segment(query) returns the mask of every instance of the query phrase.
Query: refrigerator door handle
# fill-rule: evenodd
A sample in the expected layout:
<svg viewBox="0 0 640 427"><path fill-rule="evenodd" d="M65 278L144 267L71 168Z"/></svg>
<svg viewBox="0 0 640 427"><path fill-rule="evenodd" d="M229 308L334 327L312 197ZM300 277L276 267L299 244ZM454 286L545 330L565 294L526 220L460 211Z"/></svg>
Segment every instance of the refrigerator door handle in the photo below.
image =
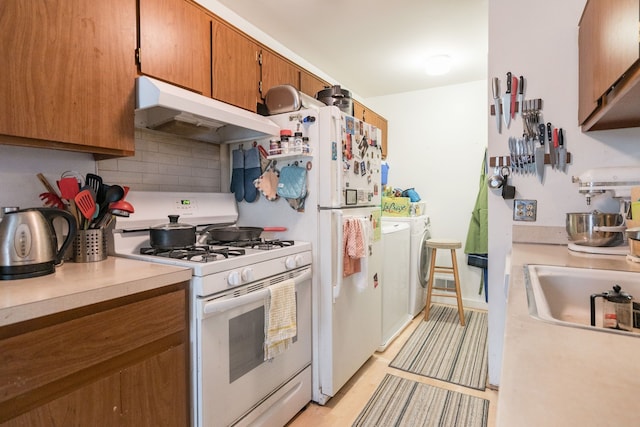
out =
<svg viewBox="0 0 640 427"><path fill-rule="evenodd" d="M341 211L332 212L336 219L337 233L337 245L338 249L336 252L337 255L336 260L336 277L334 279L332 287L333 302L334 304L340 295L343 277L343 263L344 251L343 232L344 228L343 223L343 215Z"/></svg>
<svg viewBox="0 0 640 427"><path fill-rule="evenodd" d="M333 195L334 202L339 206L343 204L344 202L343 198L344 182L343 164L344 156L342 144L343 139L342 128L342 114L335 115L331 115L333 125L332 127L334 134L331 139L337 144L337 158L338 162L336 166L336 185L333 190L335 192ZM347 144L346 137L345 139L344 139Z"/></svg>

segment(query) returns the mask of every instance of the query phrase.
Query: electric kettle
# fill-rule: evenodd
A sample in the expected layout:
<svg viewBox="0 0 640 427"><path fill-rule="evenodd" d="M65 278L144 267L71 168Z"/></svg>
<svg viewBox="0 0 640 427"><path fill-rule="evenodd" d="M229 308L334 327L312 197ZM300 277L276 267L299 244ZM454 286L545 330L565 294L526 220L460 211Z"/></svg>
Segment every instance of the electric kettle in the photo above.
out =
<svg viewBox="0 0 640 427"><path fill-rule="evenodd" d="M627 293L621 290L620 286L615 284L612 291L606 291L599 294L594 294L590 295L591 326L595 326L595 299L599 297L603 297L603 327L607 328L632 331L632 303L633 297Z"/></svg>
<svg viewBox="0 0 640 427"><path fill-rule="evenodd" d="M32 208L20 210L19 208L2 208L3 215L0 221L0 280L9 280L36 277L50 274L55 272L55 266L61 264L64 253L74 240L77 232L77 224L75 218L68 212L60 209L50 208ZM67 222L69 233L61 246L58 250L58 239L53 224L53 220L59 216Z"/></svg>

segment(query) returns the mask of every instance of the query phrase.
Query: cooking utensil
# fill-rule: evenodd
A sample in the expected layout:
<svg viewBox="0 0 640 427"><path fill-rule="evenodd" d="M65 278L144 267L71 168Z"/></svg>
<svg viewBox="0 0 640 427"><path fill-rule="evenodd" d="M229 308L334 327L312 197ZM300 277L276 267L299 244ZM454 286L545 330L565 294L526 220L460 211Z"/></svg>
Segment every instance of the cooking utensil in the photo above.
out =
<svg viewBox="0 0 640 427"><path fill-rule="evenodd" d="M503 177L502 196L505 199L513 199L515 196L515 190L516 190L514 186L508 184L509 169L506 167L501 168L501 173Z"/></svg>
<svg viewBox="0 0 640 427"><path fill-rule="evenodd" d="M524 80L523 76L519 77L518 91L518 95L517 97L519 109L521 115L522 117L524 98ZM515 118L515 113L514 116Z"/></svg>
<svg viewBox="0 0 640 427"><path fill-rule="evenodd" d="M553 142L553 128L552 124L549 121L547 124L547 136L549 145L550 163L553 170L555 167L556 159L556 155L555 148Z"/></svg>
<svg viewBox="0 0 640 427"><path fill-rule="evenodd" d="M47 192L55 194L57 194L56 190L55 189L50 183L47 179L42 173L38 173L37 176L38 178L45 188Z"/></svg>
<svg viewBox="0 0 640 427"><path fill-rule="evenodd" d="M563 131L561 127L558 131L558 169L562 171L562 172L566 172L566 149L564 146L564 142Z"/></svg>
<svg viewBox="0 0 640 427"><path fill-rule="evenodd" d="M99 222L103 216L108 214L108 208L110 204L116 202L120 200L124 197L125 193L124 189L118 185L112 185L110 186L100 185L103 190L103 195L102 200L99 205L100 211L103 213L98 217L96 222Z"/></svg>
<svg viewBox="0 0 640 427"><path fill-rule="evenodd" d="M45 206L50 207L61 209L66 208L60 197L56 193L46 192L40 194L39 197L45 204Z"/></svg>
<svg viewBox="0 0 640 427"><path fill-rule="evenodd" d="M619 246L623 241L623 234L626 228L624 224L624 216L619 213L604 213L594 210L593 212L585 213L566 213L566 229L569 239L569 241L577 245L602 247Z"/></svg>
<svg viewBox="0 0 640 427"><path fill-rule="evenodd" d="M500 103L499 82L499 78L495 77L494 76L492 84L492 90L494 102L494 109L495 113L496 125L498 133L501 133L501 114Z"/></svg>
<svg viewBox="0 0 640 427"><path fill-rule="evenodd" d="M102 178L98 175L91 173L87 173L85 181L85 184L93 189L96 195L96 200L100 203L102 199L101 196L101 188L103 184Z"/></svg>
<svg viewBox="0 0 640 427"><path fill-rule="evenodd" d="M55 272L55 266L61 264L63 255L76 237L77 229L75 218L69 213L63 210L50 208L35 208L20 210L16 208L4 208L2 218L0 222L0 280L8 280L42 276ZM53 224L53 220L59 217L63 218L68 224L68 234L59 249L57 236Z"/></svg>
<svg viewBox="0 0 640 427"><path fill-rule="evenodd" d="M545 124L539 124L538 129L538 137L539 145L536 149L535 154L535 159L536 169L537 175L541 183L543 182L544 173L544 169L545 163L544 164L545 150L544 144L545 140Z"/></svg>
<svg viewBox="0 0 640 427"><path fill-rule="evenodd" d="M504 122L506 127L508 128L510 124L511 114L511 100L512 78L512 73L508 71L506 80L507 86L506 91L502 99L502 109Z"/></svg>
<svg viewBox="0 0 640 427"><path fill-rule="evenodd" d="M150 246L157 249L169 250L174 249L182 249L190 247L194 245L196 240L196 226L178 222L179 215L168 215L170 222L149 228Z"/></svg>
<svg viewBox="0 0 640 427"><path fill-rule="evenodd" d="M518 78L514 76L512 78L512 84L511 103L510 107L511 117L512 119L515 118L516 112L517 88L518 90Z"/></svg>
<svg viewBox="0 0 640 427"><path fill-rule="evenodd" d="M490 189L496 189L501 188L504 182L504 178L500 173L500 167L496 166L494 170L494 174L487 179L487 183Z"/></svg>
<svg viewBox="0 0 640 427"><path fill-rule="evenodd" d="M211 241L222 242L245 241L258 240L263 232L279 232L286 231L287 227L249 227L227 226L223 227L213 226L201 231L204 233L208 233Z"/></svg>
<svg viewBox="0 0 640 427"><path fill-rule="evenodd" d="M79 191L80 188L78 182L75 178L71 177L66 177L60 179L57 183L61 193L61 197L66 200L73 200Z"/></svg>
<svg viewBox="0 0 640 427"><path fill-rule="evenodd" d="M90 220L92 219L96 209L96 206L94 197L89 189L86 188L81 191L75 196L74 200L80 212L85 219L82 228L87 229Z"/></svg>

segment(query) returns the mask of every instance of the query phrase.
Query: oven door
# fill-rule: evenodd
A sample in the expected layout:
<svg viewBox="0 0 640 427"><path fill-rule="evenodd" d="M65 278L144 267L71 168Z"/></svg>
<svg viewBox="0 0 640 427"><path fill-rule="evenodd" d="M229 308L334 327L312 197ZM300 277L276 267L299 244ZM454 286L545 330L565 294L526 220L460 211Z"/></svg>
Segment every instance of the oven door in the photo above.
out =
<svg viewBox="0 0 640 427"><path fill-rule="evenodd" d="M300 372L311 364L311 268L307 267L230 290L224 294L202 299L198 304L197 334L198 370L197 410L198 426L226 426L236 422ZM297 335L287 350L269 361L264 361L265 319L265 299L268 294L268 286L293 277L296 284ZM310 390L307 402L312 398Z"/></svg>

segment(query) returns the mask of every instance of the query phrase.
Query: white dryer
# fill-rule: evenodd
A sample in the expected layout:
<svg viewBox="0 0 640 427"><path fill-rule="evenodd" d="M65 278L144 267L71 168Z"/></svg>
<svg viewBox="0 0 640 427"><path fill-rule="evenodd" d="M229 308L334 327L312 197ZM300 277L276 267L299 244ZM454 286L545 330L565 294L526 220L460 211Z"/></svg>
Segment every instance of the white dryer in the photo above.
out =
<svg viewBox="0 0 640 427"><path fill-rule="evenodd" d="M410 249L409 300L408 306L409 314L414 317L421 312L426 303L426 297L427 277L431 255L431 249L427 248L425 243L427 239L431 238L430 224L430 220L428 216L422 215L421 216L405 217L382 217L382 222L401 222L408 223L410 228Z"/></svg>

